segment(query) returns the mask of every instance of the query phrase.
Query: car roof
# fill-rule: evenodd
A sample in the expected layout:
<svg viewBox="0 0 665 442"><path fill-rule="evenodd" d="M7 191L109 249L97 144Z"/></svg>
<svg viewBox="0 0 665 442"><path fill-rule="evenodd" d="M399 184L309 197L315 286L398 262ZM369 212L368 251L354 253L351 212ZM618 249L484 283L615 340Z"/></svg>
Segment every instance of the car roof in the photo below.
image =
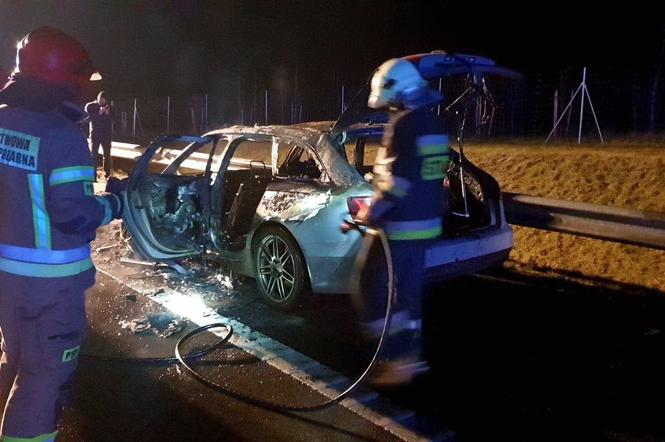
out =
<svg viewBox="0 0 665 442"><path fill-rule="evenodd" d="M316 149L322 136L325 136L326 132L320 128L301 125L288 126L284 125L255 126L235 125L229 127L218 129L207 133L204 135L252 135L275 136L306 142L310 144Z"/></svg>
<svg viewBox="0 0 665 442"><path fill-rule="evenodd" d="M237 125L215 130L204 134L208 136L241 136L245 135L274 136L289 140L303 142L309 144L317 153L331 179L336 185L345 187L360 183L364 181L361 175L348 162L328 138L329 130L333 122L329 121L322 121L288 126L282 125L260 126L251 126Z"/></svg>

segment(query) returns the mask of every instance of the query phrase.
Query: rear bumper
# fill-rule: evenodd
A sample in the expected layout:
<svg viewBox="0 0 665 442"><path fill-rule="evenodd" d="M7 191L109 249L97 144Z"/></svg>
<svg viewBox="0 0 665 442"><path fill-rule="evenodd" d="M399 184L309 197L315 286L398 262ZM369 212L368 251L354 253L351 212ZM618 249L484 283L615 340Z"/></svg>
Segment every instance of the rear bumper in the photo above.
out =
<svg viewBox="0 0 665 442"><path fill-rule="evenodd" d="M481 256L458 262L452 265L443 265L427 269L427 282L434 282L443 281L457 277L470 274L496 266L500 264L508 258L511 249L508 249L487 255Z"/></svg>
<svg viewBox="0 0 665 442"><path fill-rule="evenodd" d="M427 279L431 282L444 280L479 271L502 263L508 256L513 245L513 238L512 231L506 223L501 228L477 233L460 238L445 240L435 244L427 251L426 256Z"/></svg>
<svg viewBox="0 0 665 442"><path fill-rule="evenodd" d="M508 256L513 245L513 236L512 231L508 225L504 223L502 228L475 233L458 238L441 240L430 247L426 253L427 281L432 282L441 281L476 272L501 264ZM343 256L328 256L308 257L310 270L312 276L312 292L317 293L349 293L354 285L351 279L357 251Z"/></svg>

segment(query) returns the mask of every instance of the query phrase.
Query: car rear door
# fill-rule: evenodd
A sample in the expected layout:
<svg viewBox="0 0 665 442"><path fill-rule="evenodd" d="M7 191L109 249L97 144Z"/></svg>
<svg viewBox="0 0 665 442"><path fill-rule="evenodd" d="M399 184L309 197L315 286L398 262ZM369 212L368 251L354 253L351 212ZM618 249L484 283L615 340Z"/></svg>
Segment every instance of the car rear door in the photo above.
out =
<svg viewBox="0 0 665 442"><path fill-rule="evenodd" d="M164 136L152 142L138 161L128 179L128 189L124 197L125 206L123 216L123 220L133 239L136 250L146 257L156 261L166 261L199 254L206 248L209 228L211 168L214 158L219 155L216 137Z"/></svg>

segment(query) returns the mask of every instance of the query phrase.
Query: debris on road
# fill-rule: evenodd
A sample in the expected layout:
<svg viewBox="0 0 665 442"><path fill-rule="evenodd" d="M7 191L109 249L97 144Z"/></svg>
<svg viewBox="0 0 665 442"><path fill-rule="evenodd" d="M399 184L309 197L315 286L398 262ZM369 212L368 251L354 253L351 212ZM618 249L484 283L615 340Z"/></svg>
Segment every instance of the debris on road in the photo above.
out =
<svg viewBox="0 0 665 442"><path fill-rule="evenodd" d="M97 253L103 252L121 246L121 244L117 243L119 244L113 244L96 248L95 251Z"/></svg>
<svg viewBox="0 0 665 442"><path fill-rule="evenodd" d="M165 312L163 313L152 313L129 320L123 320L119 321L121 328L129 330L130 333L135 334L151 330L157 335L164 338L171 336L180 332L185 328L185 321L171 313Z"/></svg>
<svg viewBox="0 0 665 442"><path fill-rule="evenodd" d="M122 329L128 329L132 334L136 334L147 330L151 328L151 323L147 316L142 316L128 321L124 320L118 321Z"/></svg>
<svg viewBox="0 0 665 442"><path fill-rule="evenodd" d="M121 222L114 222L99 231L93 250L93 258L96 264L109 271L113 271L123 279L135 281L137 286L142 287L149 292L156 290L160 287L178 291L185 294L202 295L207 301L218 303L240 294L242 282L232 271L230 265L214 260L208 255L196 256L167 264L148 261L135 253L131 247L131 241L123 236L123 228ZM137 298L126 298L134 302ZM168 328L165 324L164 331Z"/></svg>
<svg viewBox="0 0 665 442"><path fill-rule="evenodd" d="M140 265L150 267L167 267L167 265L165 264L139 260L126 257L121 257L119 262L130 264Z"/></svg>
<svg viewBox="0 0 665 442"><path fill-rule="evenodd" d="M168 337L178 333L182 331L184 327L183 321L179 319L173 318L168 322L167 326L157 333L161 337Z"/></svg>

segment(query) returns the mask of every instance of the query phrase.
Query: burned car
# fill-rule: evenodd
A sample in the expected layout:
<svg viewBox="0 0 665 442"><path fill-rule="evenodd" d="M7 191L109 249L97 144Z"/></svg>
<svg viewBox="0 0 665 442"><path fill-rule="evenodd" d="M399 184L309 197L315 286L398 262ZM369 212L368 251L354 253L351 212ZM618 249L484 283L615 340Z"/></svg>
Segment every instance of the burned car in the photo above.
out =
<svg viewBox="0 0 665 442"><path fill-rule="evenodd" d="M174 262L185 257L209 253L230 264L238 273L255 278L262 295L269 304L279 308L292 308L308 293L348 293L351 289L352 268L362 238L355 232L342 234L340 223L369 203L371 192L371 168L385 125L377 115L367 118L366 110L350 107L335 124L327 123L259 127L235 126L210 132L200 137L165 136L154 141L140 158L129 178L123 218L139 253L156 261ZM448 181L449 199L443 237L427 251L426 264L431 279L444 279L490 267L505 260L512 246L512 232L505 219L499 186L493 178L454 151ZM353 102L365 104L366 98L361 97Z"/></svg>

